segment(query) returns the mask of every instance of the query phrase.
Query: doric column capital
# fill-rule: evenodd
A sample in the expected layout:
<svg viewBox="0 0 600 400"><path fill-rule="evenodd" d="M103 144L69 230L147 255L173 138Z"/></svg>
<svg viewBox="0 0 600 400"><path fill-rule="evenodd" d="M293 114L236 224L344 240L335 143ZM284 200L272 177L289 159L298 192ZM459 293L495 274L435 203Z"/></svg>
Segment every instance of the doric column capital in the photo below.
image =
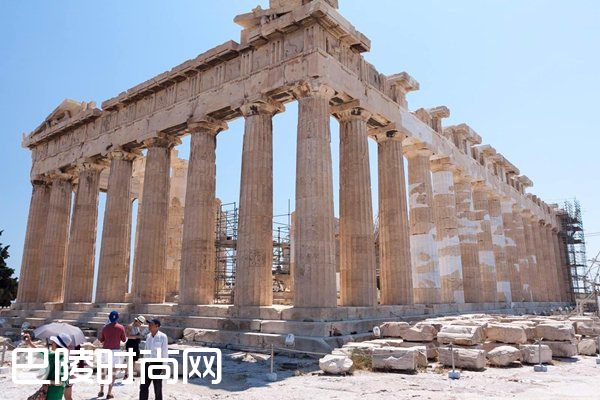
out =
<svg viewBox="0 0 600 400"><path fill-rule="evenodd" d="M243 116L247 117L255 115L270 115L272 116L285 110L285 107L281 103L270 100L258 100L254 101L248 102L240 106L240 110Z"/></svg>
<svg viewBox="0 0 600 400"><path fill-rule="evenodd" d="M456 170L456 165L452 161L452 157L445 155L436 155L430 159L431 171L433 172L448 171L452 172Z"/></svg>
<svg viewBox="0 0 600 400"><path fill-rule="evenodd" d="M171 148L181 143L181 139L177 136L173 136L162 134L156 137L147 139L142 142L146 148L153 148L157 147L164 148Z"/></svg>
<svg viewBox="0 0 600 400"><path fill-rule="evenodd" d="M75 178L75 176L71 171L67 172L64 172L58 169L51 172L50 172L46 175L49 181L53 181L60 180L68 182L72 182Z"/></svg>
<svg viewBox="0 0 600 400"><path fill-rule="evenodd" d="M187 129L191 134L201 132L216 135L219 133L228 129L228 125L225 121L221 120L217 120L210 117L204 117L192 119L187 122Z"/></svg>
<svg viewBox="0 0 600 400"><path fill-rule="evenodd" d="M107 167L109 163L107 159L102 158L100 159L87 159L79 160L75 166L74 171L78 174L85 171L98 171L100 172Z"/></svg>
<svg viewBox="0 0 600 400"><path fill-rule="evenodd" d="M403 146L403 152L407 158L411 158L420 156L423 157L431 157L433 154L432 150L426 147L425 143L414 143L412 144L408 144Z"/></svg>
<svg viewBox="0 0 600 400"><path fill-rule="evenodd" d="M50 181L49 176L45 174L41 174L34 176L31 180L31 184L34 186L39 186L48 185L49 181Z"/></svg>
<svg viewBox="0 0 600 400"><path fill-rule="evenodd" d="M365 109L360 107L358 101L352 101L352 102L332 107L332 113L336 119L342 122L353 120L359 120L368 121L373 114Z"/></svg>
<svg viewBox="0 0 600 400"><path fill-rule="evenodd" d="M319 83L313 82L303 82L299 84L299 85L292 89L293 94L296 99L299 99L307 97L320 97L325 98L329 100L335 95L335 90L328 86Z"/></svg>
<svg viewBox="0 0 600 400"><path fill-rule="evenodd" d="M141 152L137 149L133 150L127 150L120 147L113 149L107 153L107 158L110 160L116 159L118 160L133 161L141 156Z"/></svg>

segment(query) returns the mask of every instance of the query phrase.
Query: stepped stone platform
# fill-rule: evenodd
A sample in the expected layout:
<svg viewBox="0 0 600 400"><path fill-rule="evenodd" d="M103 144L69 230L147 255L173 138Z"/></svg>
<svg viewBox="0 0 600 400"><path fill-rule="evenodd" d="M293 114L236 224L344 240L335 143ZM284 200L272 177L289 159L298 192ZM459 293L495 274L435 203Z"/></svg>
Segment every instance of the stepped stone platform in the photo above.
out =
<svg viewBox="0 0 600 400"><path fill-rule="evenodd" d="M568 303L552 302L529 302L525 303L479 303L362 307L312 308L296 308L289 306L253 307L240 308L230 305L183 306L176 304L158 304L136 305L129 303L94 304L90 303L70 303L21 304L0 311L0 317L7 321L0 330L0 335L18 337L21 325L26 322L35 327L54 321L61 321L81 327L88 336L94 337L107 322L110 311L119 310L122 322L127 323L140 314L161 319L165 333L174 340L181 339L186 328L195 328L195 341L208 345L226 348L265 347L283 347L285 338L289 333L296 335L296 349L326 353L350 341L359 341L371 337L373 327L387 321L415 321L433 316L451 315L478 312L508 314L522 314L545 313L569 305Z"/></svg>

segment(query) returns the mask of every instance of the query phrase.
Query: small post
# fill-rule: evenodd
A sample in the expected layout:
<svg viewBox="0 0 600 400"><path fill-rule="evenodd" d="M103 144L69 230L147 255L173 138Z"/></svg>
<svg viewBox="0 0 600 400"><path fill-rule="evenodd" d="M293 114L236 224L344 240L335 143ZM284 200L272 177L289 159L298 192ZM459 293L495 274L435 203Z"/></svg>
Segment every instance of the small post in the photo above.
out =
<svg viewBox="0 0 600 400"><path fill-rule="evenodd" d="M451 379L455 380L460 379L460 372L455 370L455 363L454 354L453 343L450 343L449 346L451 353L451 358L452 370L448 374L449 379Z"/></svg>
<svg viewBox="0 0 600 400"><path fill-rule="evenodd" d="M274 372L274 348L273 344L271 344L271 348L270 367L270 371L267 375L267 379L272 382L275 382L277 379L277 373Z"/></svg>
<svg viewBox="0 0 600 400"><path fill-rule="evenodd" d="M596 359L596 364L599 365L600 365L600 335L598 336L597 337L597 347L598 355Z"/></svg>
<svg viewBox="0 0 600 400"><path fill-rule="evenodd" d="M542 360L542 345L541 343L542 337L535 342L538 344L538 357L539 363L538 365L534 365L534 372L547 372L547 366L543 365Z"/></svg>

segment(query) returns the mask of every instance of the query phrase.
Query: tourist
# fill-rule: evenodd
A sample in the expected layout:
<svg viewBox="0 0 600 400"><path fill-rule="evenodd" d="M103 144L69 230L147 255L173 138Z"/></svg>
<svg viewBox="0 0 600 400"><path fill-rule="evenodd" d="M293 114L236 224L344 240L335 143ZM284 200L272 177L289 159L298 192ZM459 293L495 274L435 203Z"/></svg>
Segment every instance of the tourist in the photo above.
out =
<svg viewBox="0 0 600 400"><path fill-rule="evenodd" d="M146 338L146 345L145 350L150 351L149 358L164 358L168 357L168 337L162 332L159 329L161 325L160 320L156 319L149 320L148 327L150 332ZM161 365L161 362L143 362L144 373L140 385L139 400L147 400L149 395L149 387L151 383L154 385L155 400L162 400L162 379L150 379L148 376L148 370L150 365Z"/></svg>
<svg viewBox="0 0 600 400"><path fill-rule="evenodd" d="M48 354L48 373L45 378L45 379L50 381L51 383L42 387L36 394L46 391L46 400L62 400L65 393L65 387L69 384L68 379L65 381L60 380L59 384L53 383L56 378L55 362L56 352L57 348L68 349L72 341L70 336L66 334L58 334L60 335L50 337L50 348ZM31 341L31 337L29 333L25 333L23 336L23 340L26 346L31 347L38 347ZM60 377L64 376L69 373L62 368L64 363L60 363L61 368L58 373ZM61 353L60 357L62 360L63 356Z"/></svg>
<svg viewBox="0 0 600 400"><path fill-rule="evenodd" d="M114 353L120 351L121 342L126 342L125 328L120 324L118 323L119 315L117 311L112 311L109 315L109 322L102 330L99 340L103 344L103 348L113 352L112 362L113 366L119 362L118 357L116 357ZM114 384L116 375L113 369L112 381L108 386L108 391L105 399L113 399L112 391ZM100 387L100 392L98 393L98 397L104 397L104 386L103 383ZM104 367L101 372L103 380L106 376L107 372Z"/></svg>
<svg viewBox="0 0 600 400"><path fill-rule="evenodd" d="M143 329L145 330L143 326L146 322L145 317L140 315L133 320L126 328L126 332L127 340L125 346L127 350L132 349L135 354L133 358L134 363L138 361L140 354L140 343L144 335ZM133 374L133 371L129 371L129 367L123 379L126 380L130 374Z"/></svg>

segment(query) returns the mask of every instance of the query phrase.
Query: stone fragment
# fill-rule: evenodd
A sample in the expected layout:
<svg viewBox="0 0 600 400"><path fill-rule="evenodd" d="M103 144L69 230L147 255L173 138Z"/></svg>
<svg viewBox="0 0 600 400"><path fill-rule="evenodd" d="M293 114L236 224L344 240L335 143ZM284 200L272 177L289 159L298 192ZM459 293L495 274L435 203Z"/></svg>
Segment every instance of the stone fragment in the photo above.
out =
<svg viewBox="0 0 600 400"><path fill-rule="evenodd" d="M405 342L395 343L390 345L398 347L407 348L421 347L425 347L426 355L427 359L431 360L438 357L437 345L437 341L418 343L420 342L411 342L403 341Z"/></svg>
<svg viewBox="0 0 600 400"><path fill-rule="evenodd" d="M372 343L358 342L353 342L346 344L341 348L341 352L342 352L349 356L356 354L361 355L371 355L374 349L382 347L381 345Z"/></svg>
<svg viewBox="0 0 600 400"><path fill-rule="evenodd" d="M575 333L574 329L572 325L565 324L549 323L539 323L535 328L535 338L542 338L548 341L571 341L575 339Z"/></svg>
<svg viewBox="0 0 600 400"><path fill-rule="evenodd" d="M198 329L190 328L185 328L183 332L183 339L187 341L194 341L195 336L198 331Z"/></svg>
<svg viewBox="0 0 600 400"><path fill-rule="evenodd" d="M515 362L520 361L521 357L521 351L513 346L508 346L500 346L492 350L487 354L487 358L490 364L494 366L498 366L502 367L507 366Z"/></svg>
<svg viewBox="0 0 600 400"><path fill-rule="evenodd" d="M584 336L600 336L600 323L590 322L576 322L574 323L576 334Z"/></svg>
<svg viewBox="0 0 600 400"><path fill-rule="evenodd" d="M520 346L521 356L522 362L528 364L538 364L540 361L540 347L541 349L541 363L550 363L552 360L552 351L549 346L545 345L538 346L537 344L526 344Z"/></svg>
<svg viewBox="0 0 600 400"><path fill-rule="evenodd" d="M542 341L542 344L549 346L552 351L552 357L563 357L567 358L577 356L577 345L571 342L561 341Z"/></svg>
<svg viewBox="0 0 600 400"><path fill-rule="evenodd" d="M379 369L388 370L415 371L419 362L417 360L419 352L416 348L411 348L383 347L383 348L374 349L372 356L372 368L375 370Z"/></svg>
<svg viewBox="0 0 600 400"><path fill-rule="evenodd" d="M384 337L401 338L404 331L410 328L409 324L405 322L385 322L380 325L381 336Z"/></svg>
<svg viewBox="0 0 600 400"><path fill-rule="evenodd" d="M597 350L597 342L595 338L593 339L589 338L585 338L580 340L577 344L577 350L578 354L582 355L586 355L593 356L596 354Z"/></svg>
<svg viewBox="0 0 600 400"><path fill-rule="evenodd" d="M434 326L430 324L419 323L414 326L406 330L402 333L402 337L405 341L414 342L429 342L433 341L436 337L437 331Z"/></svg>
<svg viewBox="0 0 600 400"><path fill-rule="evenodd" d="M485 329L486 339L492 341L504 343L517 344L523 344L527 342L527 337L525 331L522 327L517 326L508 324L489 324Z"/></svg>
<svg viewBox="0 0 600 400"><path fill-rule="evenodd" d="M351 369L353 365L353 361L349 357L342 355L334 355L330 354L325 356L319 360L319 365L320 369L326 373L331 374L343 374L348 373Z"/></svg>
<svg viewBox="0 0 600 400"><path fill-rule="evenodd" d="M484 350L476 349L455 348L453 349L454 355L454 362L456 367L473 370L481 370L485 368L486 359ZM445 366L452 366L452 354L449 347L440 347L438 350L440 363Z"/></svg>
<svg viewBox="0 0 600 400"><path fill-rule="evenodd" d="M483 342L484 336L483 329L479 326L444 325L437 335L437 339L440 344L455 344L469 346Z"/></svg>

